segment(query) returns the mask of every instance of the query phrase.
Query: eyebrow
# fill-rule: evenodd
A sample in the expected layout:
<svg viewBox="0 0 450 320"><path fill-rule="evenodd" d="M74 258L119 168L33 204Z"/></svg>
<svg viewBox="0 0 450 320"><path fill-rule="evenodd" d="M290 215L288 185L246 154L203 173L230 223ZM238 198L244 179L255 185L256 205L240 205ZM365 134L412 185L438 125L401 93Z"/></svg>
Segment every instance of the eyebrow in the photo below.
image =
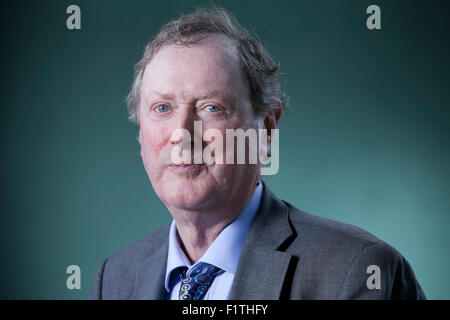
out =
<svg viewBox="0 0 450 320"><path fill-rule="evenodd" d="M198 98L201 99L205 99L213 97L227 97L228 95L220 93L218 90L212 90L204 93ZM164 99L173 99L173 94L165 93L157 91L152 89L153 93L154 93Z"/></svg>
<svg viewBox="0 0 450 320"><path fill-rule="evenodd" d="M171 94L163 93L160 92L155 90L152 90L153 93L165 99L170 99L174 97Z"/></svg>

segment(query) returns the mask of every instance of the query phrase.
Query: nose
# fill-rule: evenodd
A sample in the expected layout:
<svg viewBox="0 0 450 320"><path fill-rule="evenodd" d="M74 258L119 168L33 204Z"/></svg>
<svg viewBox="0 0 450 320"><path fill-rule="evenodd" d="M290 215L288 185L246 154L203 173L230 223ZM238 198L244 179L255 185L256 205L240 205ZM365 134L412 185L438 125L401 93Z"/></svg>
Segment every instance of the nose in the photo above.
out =
<svg viewBox="0 0 450 320"><path fill-rule="evenodd" d="M195 110L192 106L184 105L180 105L177 109L176 114L174 118L174 124L173 131L171 136L170 143L174 145L181 143L185 137L187 131L193 140L195 134L194 129L194 123L197 119L196 115Z"/></svg>

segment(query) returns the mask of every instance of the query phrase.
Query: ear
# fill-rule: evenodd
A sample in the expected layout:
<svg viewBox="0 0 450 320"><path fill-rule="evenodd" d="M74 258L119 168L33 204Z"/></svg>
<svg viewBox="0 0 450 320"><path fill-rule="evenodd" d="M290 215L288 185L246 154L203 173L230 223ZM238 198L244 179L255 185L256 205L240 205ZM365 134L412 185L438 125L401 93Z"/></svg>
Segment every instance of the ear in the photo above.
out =
<svg viewBox="0 0 450 320"><path fill-rule="evenodd" d="M278 128L278 124L282 114L282 103L278 101L278 108L274 110L269 111L264 120L265 129L266 129L270 132L269 130Z"/></svg>
<svg viewBox="0 0 450 320"><path fill-rule="evenodd" d="M272 143L272 129L278 129L278 124L282 114L282 102L277 102L278 108L269 111L266 115L264 119L264 127L263 127L266 131L267 136L267 140L265 142L264 140L260 142L260 155L264 155L267 159L261 160L267 164L269 160L270 162L271 157Z"/></svg>
<svg viewBox="0 0 450 320"><path fill-rule="evenodd" d="M141 128L138 133L138 136L136 138L139 143L140 147L140 153L142 159L142 153L143 153L142 149L141 136L142 136L141 133Z"/></svg>

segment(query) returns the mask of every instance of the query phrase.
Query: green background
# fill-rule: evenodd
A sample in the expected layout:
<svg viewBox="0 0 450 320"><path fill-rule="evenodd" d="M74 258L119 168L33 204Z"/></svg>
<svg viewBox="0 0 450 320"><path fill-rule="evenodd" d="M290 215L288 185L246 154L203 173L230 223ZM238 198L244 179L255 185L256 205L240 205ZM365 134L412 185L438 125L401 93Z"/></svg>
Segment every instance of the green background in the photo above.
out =
<svg viewBox="0 0 450 320"><path fill-rule="evenodd" d="M449 91L449 6L446 1L260 1L216 1L231 10L246 27L255 31L281 66L283 87L290 99L290 111L284 113L280 128L280 173L263 179L278 196L305 211L362 227L394 246L409 260L428 299L450 299L450 222ZM98 266L104 259L155 228L171 221L170 215L154 193L142 165L137 140L138 127L128 121L124 99L130 87L134 65L138 60L148 39L155 34L161 25L207 1L0 1L1 63L1 257L0 299L87 299ZM80 5L82 30L70 31L66 28L66 7L71 4ZM66 267L72 264L79 265L82 273L81 290L67 290L66 285ZM371 31L366 28L366 8L372 4L380 5L382 30Z"/></svg>

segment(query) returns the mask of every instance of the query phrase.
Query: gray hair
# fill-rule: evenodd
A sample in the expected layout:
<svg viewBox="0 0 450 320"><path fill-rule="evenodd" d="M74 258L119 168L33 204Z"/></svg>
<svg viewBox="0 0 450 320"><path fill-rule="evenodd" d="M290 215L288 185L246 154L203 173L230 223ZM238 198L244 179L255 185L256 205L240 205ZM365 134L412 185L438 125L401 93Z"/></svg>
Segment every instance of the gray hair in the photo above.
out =
<svg viewBox="0 0 450 320"><path fill-rule="evenodd" d="M275 64L263 45L258 41L243 27L239 23L235 17L225 9L214 6L208 9L199 8L194 13L180 16L179 18L168 23L162 27L157 35L147 44L142 59L136 64L133 83L126 100L129 113L129 120L139 123L139 110L143 75L146 67L161 47L172 44L183 45L195 44L210 35L222 35L235 42L238 50L241 69L248 83L250 101L256 116L263 116L272 110L276 110L282 107L287 109L287 96L280 91L279 74L279 64Z"/></svg>

